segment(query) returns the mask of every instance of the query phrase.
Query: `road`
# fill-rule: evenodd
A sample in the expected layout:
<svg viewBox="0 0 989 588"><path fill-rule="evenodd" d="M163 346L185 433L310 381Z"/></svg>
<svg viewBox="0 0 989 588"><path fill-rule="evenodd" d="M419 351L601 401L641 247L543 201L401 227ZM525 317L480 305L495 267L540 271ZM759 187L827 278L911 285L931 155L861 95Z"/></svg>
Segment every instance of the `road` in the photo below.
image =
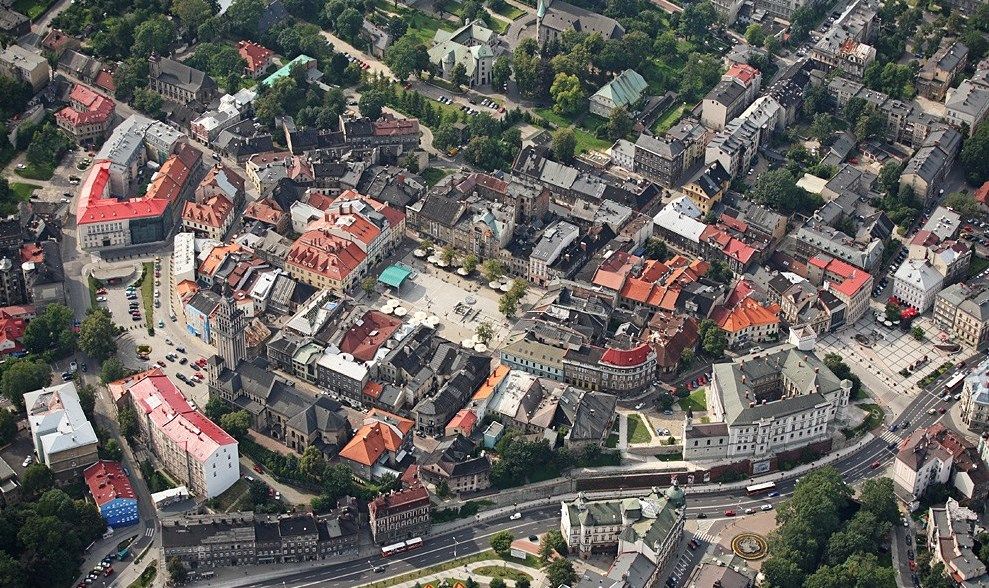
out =
<svg viewBox="0 0 989 588"><path fill-rule="evenodd" d="M559 506L539 504L523 510L523 519L516 521L503 520L478 524L471 527L426 538L425 549L396 559L377 557L354 562L322 565L316 564L310 569L275 572L264 578L247 570L244 577L211 582L211 586L226 588L257 588L282 586L296 588L322 586L343 588L433 565L454 558L454 548L461 557L488 549L490 536L501 530L510 530L517 536L542 533L559 527ZM750 507L757 508L764 504L777 502L792 494L796 480L786 478L783 472L756 481L777 480L780 498L750 498L741 490L729 490L700 494L688 494L688 518L695 518L701 513L709 519L724 518L725 509L732 509L739 513ZM896 451L889 444L900 442L900 436L888 431L884 431L857 451L832 463L850 485L882 474L891 464ZM913 430L929 426L942 417L936 410L947 405L939 397L950 372L932 386L931 391L918 394L894 422L900 430ZM384 574L371 571L379 565L386 568ZM551 503L554 498L547 498L545 503ZM928 414L932 408L936 414ZM903 426L909 420L909 426Z"/></svg>

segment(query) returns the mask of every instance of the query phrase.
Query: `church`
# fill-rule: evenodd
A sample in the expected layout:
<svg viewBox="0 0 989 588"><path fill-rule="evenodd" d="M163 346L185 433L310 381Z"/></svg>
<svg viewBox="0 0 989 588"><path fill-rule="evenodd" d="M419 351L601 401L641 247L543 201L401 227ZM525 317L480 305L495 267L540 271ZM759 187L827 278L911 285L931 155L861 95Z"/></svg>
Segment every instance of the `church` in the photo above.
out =
<svg viewBox="0 0 989 588"><path fill-rule="evenodd" d="M606 40L623 37L625 31L621 24L609 17L557 0L538 0L536 16L537 32L537 38L540 46L544 46L547 42L558 39L564 31L574 31L591 34L598 33Z"/></svg>

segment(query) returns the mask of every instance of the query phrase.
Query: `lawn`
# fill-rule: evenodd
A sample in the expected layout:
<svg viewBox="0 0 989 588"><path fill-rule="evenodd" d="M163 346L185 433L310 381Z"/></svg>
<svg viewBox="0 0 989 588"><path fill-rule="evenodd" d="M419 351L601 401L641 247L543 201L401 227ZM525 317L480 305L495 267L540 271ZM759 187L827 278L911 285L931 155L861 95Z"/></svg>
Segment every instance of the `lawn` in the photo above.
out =
<svg viewBox="0 0 989 588"><path fill-rule="evenodd" d="M541 108L535 110L539 115L549 122L559 127L572 127L575 135L577 145L576 150L577 154L587 151L600 150L608 149L613 144L609 141L597 138L594 134L583 127L577 124L578 119L571 120L564 117L555 112L550 108ZM586 118L587 124L594 125L594 129L599 125L598 120L604 120L589 114Z"/></svg>
<svg viewBox="0 0 989 588"><path fill-rule="evenodd" d="M857 404L860 409L868 411L869 415L862 423L853 429L843 429L842 431L847 438L853 438L863 434L875 428L881 424L884 417L884 412L879 405L868 403Z"/></svg>
<svg viewBox="0 0 989 588"><path fill-rule="evenodd" d="M42 14L47 9L50 4L49 2L34 0L15 0L12 6L12 9L25 15L32 21Z"/></svg>
<svg viewBox="0 0 989 588"><path fill-rule="evenodd" d="M977 256L973 256L971 262L968 274L969 277L975 277L987 269L989 269L989 259Z"/></svg>
<svg viewBox="0 0 989 588"><path fill-rule="evenodd" d="M511 580L517 582L524 579L531 583L534 579L531 575L513 568L497 566L481 566L472 570L479 575L495 578L499 578Z"/></svg>
<svg viewBox="0 0 989 588"><path fill-rule="evenodd" d="M618 444L619 440L619 434L612 432L608 437L605 444L607 448L616 448Z"/></svg>
<svg viewBox="0 0 989 588"><path fill-rule="evenodd" d="M154 262L145 262L143 265L144 271L140 285L141 296L145 314L146 323L149 333L153 335L154 297L153 299L154 285Z"/></svg>
<svg viewBox="0 0 989 588"><path fill-rule="evenodd" d="M46 181L51 179L54 173L54 166L38 165L28 163L24 169L16 169L15 173L25 178L42 181L42 180Z"/></svg>
<svg viewBox="0 0 989 588"><path fill-rule="evenodd" d="M0 208L0 214L7 215L16 213L16 206L17 202L26 202L30 200L31 196L35 191L41 188L35 185L13 182L12 181L9 185L16 198L16 202L4 202Z"/></svg>
<svg viewBox="0 0 989 588"><path fill-rule="evenodd" d="M510 22L500 18L495 17L486 12L483 16L485 24L495 32L500 34L504 34L510 26Z"/></svg>
<svg viewBox="0 0 989 588"><path fill-rule="evenodd" d="M427 168L420 173L420 174L426 182L429 187L435 186L448 173L444 170L439 168Z"/></svg>
<svg viewBox="0 0 989 588"><path fill-rule="evenodd" d="M499 4L498 8L491 7L493 12L510 20L514 20L525 14L526 12L506 2L496 3L494 4Z"/></svg>
<svg viewBox="0 0 989 588"><path fill-rule="evenodd" d="M479 553L451 560L427 567L422 568L384 580L362 585L362 588L385 588L407 582L411 582L424 577L456 569L471 563L486 561L495 561L503 559L495 554L492 549L488 549ZM514 559L510 561L518 561Z"/></svg>
<svg viewBox="0 0 989 588"><path fill-rule="evenodd" d="M245 478L240 478L229 488L220 495L210 501L210 507L217 512L222 513L228 512L233 505L249 490L249 484Z"/></svg>
<svg viewBox="0 0 989 588"><path fill-rule="evenodd" d="M415 39L428 46L430 46L436 31L441 28L450 31L455 30L455 24L435 18L419 11L411 11L404 16L408 27L406 35L412 35Z"/></svg>
<svg viewBox="0 0 989 588"><path fill-rule="evenodd" d="M148 588L153 585L157 574L156 563L153 560L139 577L139 578L130 584L128 588Z"/></svg>
<svg viewBox="0 0 989 588"><path fill-rule="evenodd" d="M680 399L679 402L680 407L685 411L689 409L695 411L706 411L706 403L705 388L698 388L691 393L688 397Z"/></svg>
<svg viewBox="0 0 989 588"><path fill-rule="evenodd" d="M687 105L682 103L672 107L655 122L652 129L655 135L659 135L663 134L680 121L684 113L688 109Z"/></svg>
<svg viewBox="0 0 989 588"><path fill-rule="evenodd" d="M628 415L627 419L628 427L627 433L628 443L632 444L647 443L652 441L652 435L648 426L641 415L633 413Z"/></svg>

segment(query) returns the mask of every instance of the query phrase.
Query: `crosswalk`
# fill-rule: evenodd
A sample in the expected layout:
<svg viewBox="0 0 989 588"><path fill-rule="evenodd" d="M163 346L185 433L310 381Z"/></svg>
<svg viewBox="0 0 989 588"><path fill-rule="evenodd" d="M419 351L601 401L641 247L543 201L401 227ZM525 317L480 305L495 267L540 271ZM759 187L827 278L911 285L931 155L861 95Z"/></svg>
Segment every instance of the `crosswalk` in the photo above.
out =
<svg viewBox="0 0 989 588"><path fill-rule="evenodd" d="M902 438L894 433L886 429L880 436L880 438L888 443L900 443L902 440Z"/></svg>
<svg viewBox="0 0 989 588"><path fill-rule="evenodd" d="M676 578L673 584L674 587L682 586L688 575L695 564L694 559L695 552L686 549L679 557L674 566L671 578ZM707 549L707 546L714 543L718 536L709 532L696 532L692 538L702 544L698 549L698 552L702 552Z"/></svg>
<svg viewBox="0 0 989 588"><path fill-rule="evenodd" d="M153 536L154 532L154 527L148 527L145 531L144 536L149 538Z"/></svg>

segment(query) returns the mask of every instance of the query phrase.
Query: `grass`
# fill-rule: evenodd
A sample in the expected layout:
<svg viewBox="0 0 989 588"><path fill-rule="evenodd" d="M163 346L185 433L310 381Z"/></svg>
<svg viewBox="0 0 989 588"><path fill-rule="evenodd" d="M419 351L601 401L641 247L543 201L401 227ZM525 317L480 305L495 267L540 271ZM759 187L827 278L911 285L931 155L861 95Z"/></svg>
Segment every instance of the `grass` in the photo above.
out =
<svg viewBox="0 0 989 588"><path fill-rule="evenodd" d="M88 276L88 287L90 298L91 307L94 308L97 306L97 290L102 287L101 282L92 276Z"/></svg>
<svg viewBox="0 0 989 588"><path fill-rule="evenodd" d="M506 2L502 2L498 8L492 8L493 12L510 20L514 20L525 14L526 12Z"/></svg>
<svg viewBox="0 0 989 588"><path fill-rule="evenodd" d="M531 583L534 579L531 575L512 568L496 566L481 566L474 569L473 572L479 575L495 578L509 579L517 582L524 579Z"/></svg>
<svg viewBox="0 0 989 588"><path fill-rule="evenodd" d="M154 300L153 296L154 288L154 262L146 262L143 264L144 272L140 286L141 296L145 312L146 325L150 334L153 334L153 320Z"/></svg>
<svg viewBox="0 0 989 588"><path fill-rule="evenodd" d="M156 562L153 560L139 577L139 578L130 584L128 588L148 588L153 585L157 574Z"/></svg>
<svg viewBox="0 0 989 588"><path fill-rule="evenodd" d="M627 416L628 429L627 433L628 437L628 443L632 444L647 443L652 441L652 435L647 424L646 424L641 415L633 413Z"/></svg>
<svg viewBox="0 0 989 588"><path fill-rule="evenodd" d="M35 19L45 12L50 4L49 2L34 0L17 0L12 4L12 9L23 14L33 21Z"/></svg>
<svg viewBox="0 0 989 588"><path fill-rule="evenodd" d="M881 424L884 417L884 413L882 409L879 405L870 403L864 403L856 405L864 410L868 411L869 415L860 425L852 429L843 429L842 431L848 439L853 438L861 435L877 427Z"/></svg>
<svg viewBox="0 0 989 588"><path fill-rule="evenodd" d="M936 380L953 367L952 362L945 362L932 372L923 378L918 383L919 388L925 388L934 383Z"/></svg>
<svg viewBox="0 0 989 588"><path fill-rule="evenodd" d="M483 15L485 24L492 30L500 34L504 34L508 29L511 23L500 18L493 17L493 16L487 13Z"/></svg>
<svg viewBox="0 0 989 588"><path fill-rule="evenodd" d="M598 138L578 123L579 117L572 120L564 117L555 112L550 108L540 108L535 110L540 116L549 122L559 127L572 127L575 135L577 145L576 150L577 154L587 151L600 150L608 149L612 143ZM599 117L592 117L589 115L585 118L589 124L597 123L593 119L599 119Z"/></svg>
<svg viewBox="0 0 989 588"><path fill-rule="evenodd" d="M213 499L211 506L215 511L222 513L229 512L230 508L241 499L242 496L248 491L249 487L247 480L244 478L240 478L229 488L220 495Z"/></svg>
<svg viewBox="0 0 989 588"><path fill-rule="evenodd" d="M456 569L468 564L485 561L510 561L516 563L521 563L517 558L503 558L494 553L490 548L486 550L472 555L447 561L413 571L380 581L361 585L360 588L385 588L406 582L410 582L425 577ZM530 556L522 563L530 567L537 567L537 562Z"/></svg>
<svg viewBox="0 0 989 588"><path fill-rule="evenodd" d="M987 269L989 269L989 259L977 256L973 256L971 262L968 274L969 277L975 277Z"/></svg>
<svg viewBox="0 0 989 588"><path fill-rule="evenodd" d="M679 400L678 402L681 408L685 411L689 409L695 411L706 411L706 403L705 388L702 387L695 390L687 397Z"/></svg>
<svg viewBox="0 0 989 588"><path fill-rule="evenodd" d="M35 185L22 183L12 182L9 186L20 201L28 201L33 193L41 187Z"/></svg>
<svg viewBox="0 0 989 588"><path fill-rule="evenodd" d="M37 165L28 163L24 169L15 169L15 173L20 176L29 179L44 181L50 180L54 173L54 166L44 165Z"/></svg>
<svg viewBox="0 0 989 588"><path fill-rule="evenodd" d="M448 30L455 30L455 24L435 18L419 11L408 11L404 17L408 25L407 35L411 35L417 40L428 46L429 46L437 30L441 29Z"/></svg>
<svg viewBox="0 0 989 588"><path fill-rule="evenodd" d="M652 129L655 134L663 134L679 122L688 107L684 104L680 104L672 107L662 116L655 122Z"/></svg>
<svg viewBox="0 0 989 588"><path fill-rule="evenodd" d="M445 170L437 168L427 168L420 173L420 174L426 182L429 187L435 186L441 179L448 174Z"/></svg>
<svg viewBox="0 0 989 588"><path fill-rule="evenodd" d="M619 440L619 434L612 432L608 437L605 444L607 448L616 448L618 444Z"/></svg>

